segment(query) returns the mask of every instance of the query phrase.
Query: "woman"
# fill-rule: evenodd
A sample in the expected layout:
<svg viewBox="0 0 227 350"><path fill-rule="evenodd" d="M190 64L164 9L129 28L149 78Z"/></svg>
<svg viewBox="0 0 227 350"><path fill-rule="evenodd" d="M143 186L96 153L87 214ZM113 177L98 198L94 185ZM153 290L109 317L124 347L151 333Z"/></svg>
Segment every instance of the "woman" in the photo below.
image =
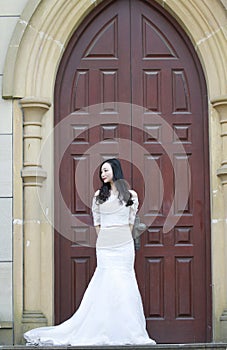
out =
<svg viewBox="0 0 227 350"><path fill-rule="evenodd" d="M94 224L98 236L96 245L97 267L78 309L72 317L58 326L37 328L25 333L24 336L28 344L37 345L102 345L155 344L154 340L150 339L145 328L145 319L141 299L134 272L134 245L131 231L134 223L136 213L138 209L138 198L136 192L128 189L123 176L121 165L118 159L113 158L103 162L100 167L100 177L102 184L101 188L95 194L92 201L92 211Z"/></svg>

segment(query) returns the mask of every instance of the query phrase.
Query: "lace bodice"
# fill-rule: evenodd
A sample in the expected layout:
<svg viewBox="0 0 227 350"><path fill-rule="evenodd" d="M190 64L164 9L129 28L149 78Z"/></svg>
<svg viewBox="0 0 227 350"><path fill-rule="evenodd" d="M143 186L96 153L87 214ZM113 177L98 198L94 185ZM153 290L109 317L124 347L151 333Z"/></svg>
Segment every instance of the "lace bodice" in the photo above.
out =
<svg viewBox="0 0 227 350"><path fill-rule="evenodd" d="M118 226L121 225L134 224L135 218L138 208L139 203L138 198L136 191L131 190L133 203L131 206L126 207L124 203L122 205L120 202L117 195L112 193L105 203L99 204L96 201L96 195L94 195L92 202L92 210L94 226L100 225L102 227Z"/></svg>

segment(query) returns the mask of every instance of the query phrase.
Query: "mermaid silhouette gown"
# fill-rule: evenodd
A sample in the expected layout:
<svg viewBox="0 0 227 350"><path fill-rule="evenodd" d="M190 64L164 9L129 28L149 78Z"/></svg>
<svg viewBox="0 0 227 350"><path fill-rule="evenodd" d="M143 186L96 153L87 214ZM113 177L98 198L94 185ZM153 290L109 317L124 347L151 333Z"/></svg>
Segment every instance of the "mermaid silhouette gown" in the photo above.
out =
<svg viewBox="0 0 227 350"><path fill-rule="evenodd" d="M155 340L150 339L147 332L141 297L139 291L135 275L134 266L134 258L135 256L134 245L129 224L133 224L138 207L138 198L136 192L132 190L134 205L127 207L121 204L117 196L113 192L105 203L101 204L97 204L94 196L92 202L92 210L94 226L101 225L96 244L97 267L84 295L79 307L71 318L57 326L42 327L31 330L25 333L24 336L28 345L52 346L57 345L91 346L92 345L120 345L155 344Z"/></svg>

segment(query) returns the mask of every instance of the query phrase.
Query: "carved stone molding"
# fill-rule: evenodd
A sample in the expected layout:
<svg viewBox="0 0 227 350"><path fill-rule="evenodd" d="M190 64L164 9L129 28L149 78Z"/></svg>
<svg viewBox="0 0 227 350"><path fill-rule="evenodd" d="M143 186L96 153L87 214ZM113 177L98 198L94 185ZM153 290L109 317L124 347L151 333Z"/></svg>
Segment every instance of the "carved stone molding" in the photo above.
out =
<svg viewBox="0 0 227 350"><path fill-rule="evenodd" d="M227 183L227 166L223 166L217 170L217 174L220 178L222 183L222 185L226 185Z"/></svg>
<svg viewBox="0 0 227 350"><path fill-rule="evenodd" d="M23 333L27 331L32 328L35 328L41 327L47 324L47 320L43 313L39 312L29 312L25 311L24 310L22 319L23 329ZM31 326L32 324L32 327Z"/></svg>
<svg viewBox="0 0 227 350"><path fill-rule="evenodd" d="M36 167L36 168L31 166L27 166L22 169L21 174L23 181L24 186L37 186L41 187L42 186L42 182L47 178L47 172L44 170L40 168Z"/></svg>
<svg viewBox="0 0 227 350"><path fill-rule="evenodd" d="M222 314L220 318L221 326L221 337L223 341L227 341L227 309L224 309Z"/></svg>
<svg viewBox="0 0 227 350"><path fill-rule="evenodd" d="M33 95L39 95L40 91L46 96L51 96L52 90L52 83L56 73L56 68L71 35L89 12L100 3L105 0L98 0L94 1L88 0L75 1L55 0L44 1L40 0L27 1L28 2L16 26L9 45L5 62L3 78L3 94L4 98L20 98L29 93ZM217 91L224 91L226 85L227 71L225 65L227 55L225 29L225 9L222 4L227 0L217 1L214 2L189 0L185 1L159 0L155 0L174 16L183 27L192 39L206 71L207 77L210 82L209 87L210 88L209 95L214 96Z"/></svg>
<svg viewBox="0 0 227 350"><path fill-rule="evenodd" d="M23 332L27 331L30 328L38 327L46 325L47 321L42 311L41 304L41 273L40 269L41 263L41 219L40 196L40 188L47 175L40 162L40 155L42 135L41 129L42 127L42 119L44 115L49 109L51 104L47 100L33 97L26 97L20 101L23 111L23 143L24 153L23 168L20 173L23 179L24 190L23 195L24 219L24 258L24 307L22 320Z"/></svg>
<svg viewBox="0 0 227 350"><path fill-rule="evenodd" d="M24 132L23 138L24 140L24 168L29 167L36 167L40 168L41 166L39 158L41 143L42 136L41 135L41 129L42 125L41 121L43 116L50 107L50 103L45 99L40 99L32 97L27 97L20 101L23 110L24 122L23 120ZM24 172L24 176L26 177L26 172ZM37 168L37 172L39 171Z"/></svg>
<svg viewBox="0 0 227 350"><path fill-rule="evenodd" d="M227 95L223 96L221 96L217 98L216 98L211 101L213 106L217 111L219 116L219 120L221 125L222 148L222 158L221 167L217 170L217 174L220 178L222 182L223 186L227 184Z"/></svg>
<svg viewBox="0 0 227 350"><path fill-rule="evenodd" d="M227 96L221 96L217 98L216 98L211 101L213 106L217 111L219 116L219 120L221 125L222 149L222 158L221 167L217 170L217 174L220 178L223 186L224 186L224 199L225 213L227 210L227 155ZM227 309L225 308L220 318L220 334L222 341L226 341L227 339ZM224 229L226 233L227 228L226 221L224 221ZM226 269L224 278L227 278L227 271ZM225 235L225 239L226 241L226 237Z"/></svg>

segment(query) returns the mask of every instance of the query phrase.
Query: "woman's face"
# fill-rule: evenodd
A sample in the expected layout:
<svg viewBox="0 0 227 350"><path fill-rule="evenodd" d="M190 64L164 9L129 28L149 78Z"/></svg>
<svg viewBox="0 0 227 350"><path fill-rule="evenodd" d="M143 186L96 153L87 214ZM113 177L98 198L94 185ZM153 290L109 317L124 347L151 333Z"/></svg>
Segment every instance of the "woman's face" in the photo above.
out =
<svg viewBox="0 0 227 350"><path fill-rule="evenodd" d="M112 181L113 179L113 172L112 168L110 164L106 162L106 163L103 164L101 168L101 177L104 183L107 183Z"/></svg>

